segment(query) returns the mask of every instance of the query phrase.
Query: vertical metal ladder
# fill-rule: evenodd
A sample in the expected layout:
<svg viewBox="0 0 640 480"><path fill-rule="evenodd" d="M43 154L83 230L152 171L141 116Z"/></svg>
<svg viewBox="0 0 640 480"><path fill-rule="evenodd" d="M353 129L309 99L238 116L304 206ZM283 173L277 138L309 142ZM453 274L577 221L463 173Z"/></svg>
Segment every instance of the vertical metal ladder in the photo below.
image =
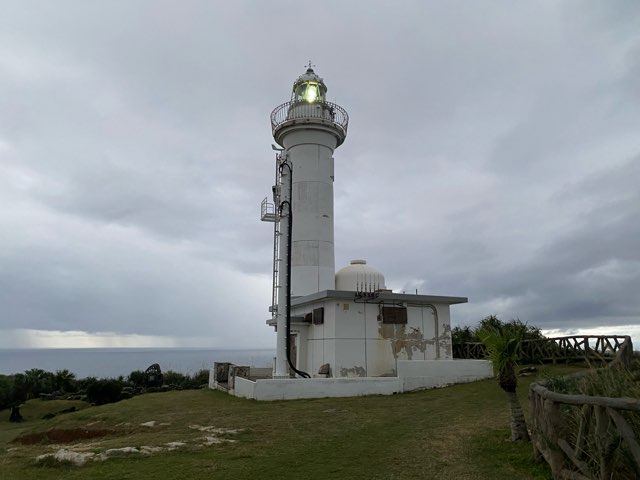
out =
<svg viewBox="0 0 640 480"><path fill-rule="evenodd" d="M271 306L269 308L273 318L277 316L279 292L280 288L279 281L279 267L281 262L280 253L280 217L279 213L281 185L280 170L280 165L282 161L281 153L277 153L276 158L275 183L272 188L273 198L273 203L269 202L266 196L261 203L261 221L270 222L274 223L273 261L272 296Z"/></svg>

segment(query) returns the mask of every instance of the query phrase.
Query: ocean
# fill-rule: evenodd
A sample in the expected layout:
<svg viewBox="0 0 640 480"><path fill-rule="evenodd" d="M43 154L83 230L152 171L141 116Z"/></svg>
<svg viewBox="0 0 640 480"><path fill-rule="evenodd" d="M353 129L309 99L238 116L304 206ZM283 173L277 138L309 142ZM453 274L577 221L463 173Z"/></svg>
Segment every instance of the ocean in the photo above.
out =
<svg viewBox="0 0 640 480"><path fill-rule="evenodd" d="M171 370L185 374L192 374L202 369L209 369L216 362L227 362L258 367L268 367L272 365L275 350L223 350L180 348L95 348L93 349L0 349L0 374L21 373L29 369L36 368L53 372L66 369L75 374L77 378L93 377L104 378L124 376L135 370L144 370L154 363L158 363L163 371Z"/></svg>

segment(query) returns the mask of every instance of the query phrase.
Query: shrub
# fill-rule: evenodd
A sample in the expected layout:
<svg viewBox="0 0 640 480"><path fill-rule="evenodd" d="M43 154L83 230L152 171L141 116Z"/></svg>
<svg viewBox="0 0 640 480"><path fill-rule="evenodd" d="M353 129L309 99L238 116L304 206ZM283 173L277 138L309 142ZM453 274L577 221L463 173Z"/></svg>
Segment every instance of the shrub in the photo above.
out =
<svg viewBox="0 0 640 480"><path fill-rule="evenodd" d="M190 382L190 378L187 376L178 372L173 371L169 370L164 373L164 384L176 388L187 388Z"/></svg>
<svg viewBox="0 0 640 480"><path fill-rule="evenodd" d="M67 393L72 393L77 391L78 386L75 374L71 373L69 370L66 369L62 370L57 370L53 376L53 385L55 390Z"/></svg>
<svg viewBox="0 0 640 480"><path fill-rule="evenodd" d="M452 340L452 344L459 344L475 342L479 342L477 335L475 330L468 326L461 327L457 326L451 330Z"/></svg>
<svg viewBox="0 0 640 480"><path fill-rule="evenodd" d="M145 372L140 370L137 370L133 371L129 374L128 379L130 383L137 387L142 387L146 386L146 384L147 376Z"/></svg>
<svg viewBox="0 0 640 480"><path fill-rule="evenodd" d="M14 396L14 380L13 376L0 375L0 411L10 407L15 403Z"/></svg>
<svg viewBox="0 0 640 480"><path fill-rule="evenodd" d="M451 331L452 339L452 344L475 343L482 342L478 334L484 330L490 330L499 331L505 328L512 330L523 331L522 340L529 340L544 339L540 328L529 325L519 319L513 319L505 322L497 318L497 315L489 315L480 321L478 326L474 328L467 326L462 327L458 326L454 327Z"/></svg>
<svg viewBox="0 0 640 480"><path fill-rule="evenodd" d="M102 379L98 380L94 379L86 385L86 392L87 398L92 404L101 405L109 403L114 403L122 399L122 390L124 386L123 382L116 379Z"/></svg>
<svg viewBox="0 0 640 480"><path fill-rule="evenodd" d="M207 369L201 369L193 375L193 388L198 388L204 384L208 384L209 380L209 370Z"/></svg>
<svg viewBox="0 0 640 480"><path fill-rule="evenodd" d="M54 374L40 369L30 369L21 374L14 375L14 390L15 400L19 402L38 397L42 393L50 394L54 392L55 388Z"/></svg>

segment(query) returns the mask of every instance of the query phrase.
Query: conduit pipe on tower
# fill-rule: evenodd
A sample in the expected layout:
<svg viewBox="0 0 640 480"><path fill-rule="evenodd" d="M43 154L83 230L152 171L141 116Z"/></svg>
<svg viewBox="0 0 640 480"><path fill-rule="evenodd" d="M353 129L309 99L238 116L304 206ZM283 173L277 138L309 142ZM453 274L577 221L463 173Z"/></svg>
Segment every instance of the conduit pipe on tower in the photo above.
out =
<svg viewBox="0 0 640 480"><path fill-rule="evenodd" d="M281 177L285 175L283 171L286 166L289 178L287 189L283 189L282 195L284 199L279 206L279 212L281 219L285 205L287 209L287 234L286 269L285 281L286 291L285 297L286 325L285 324L286 332L285 338L286 344L286 358L289 368L298 375L304 378L310 378L309 374L296 368L291 359L291 275L292 243L293 221L293 211L291 203L291 196L293 180L293 173L290 162L287 160L281 164L280 169ZM277 351L278 355L281 355L281 351ZM282 375L281 371L276 373ZM279 316L281 311L279 306Z"/></svg>

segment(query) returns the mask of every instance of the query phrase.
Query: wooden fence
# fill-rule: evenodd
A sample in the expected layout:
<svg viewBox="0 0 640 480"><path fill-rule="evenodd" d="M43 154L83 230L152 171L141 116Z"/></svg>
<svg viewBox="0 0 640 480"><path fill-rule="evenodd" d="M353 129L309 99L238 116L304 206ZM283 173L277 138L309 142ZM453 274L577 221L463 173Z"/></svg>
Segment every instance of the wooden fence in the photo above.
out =
<svg viewBox="0 0 640 480"><path fill-rule="evenodd" d="M577 360L600 361L611 361L623 347L625 341L630 338L626 336L582 335L578 336L569 336L521 341L518 356L520 362L551 362ZM481 343L453 344L453 358L476 359L485 359L485 346Z"/></svg>
<svg viewBox="0 0 640 480"><path fill-rule="evenodd" d="M530 385L529 396L531 408L531 434L534 452L538 458L542 457L550 465L554 479L589 480L633 479L640 478L640 399L561 394L551 391L548 380ZM628 364L634 355L630 337L626 338L618 348L613 364ZM566 377L571 380L577 375Z"/></svg>

